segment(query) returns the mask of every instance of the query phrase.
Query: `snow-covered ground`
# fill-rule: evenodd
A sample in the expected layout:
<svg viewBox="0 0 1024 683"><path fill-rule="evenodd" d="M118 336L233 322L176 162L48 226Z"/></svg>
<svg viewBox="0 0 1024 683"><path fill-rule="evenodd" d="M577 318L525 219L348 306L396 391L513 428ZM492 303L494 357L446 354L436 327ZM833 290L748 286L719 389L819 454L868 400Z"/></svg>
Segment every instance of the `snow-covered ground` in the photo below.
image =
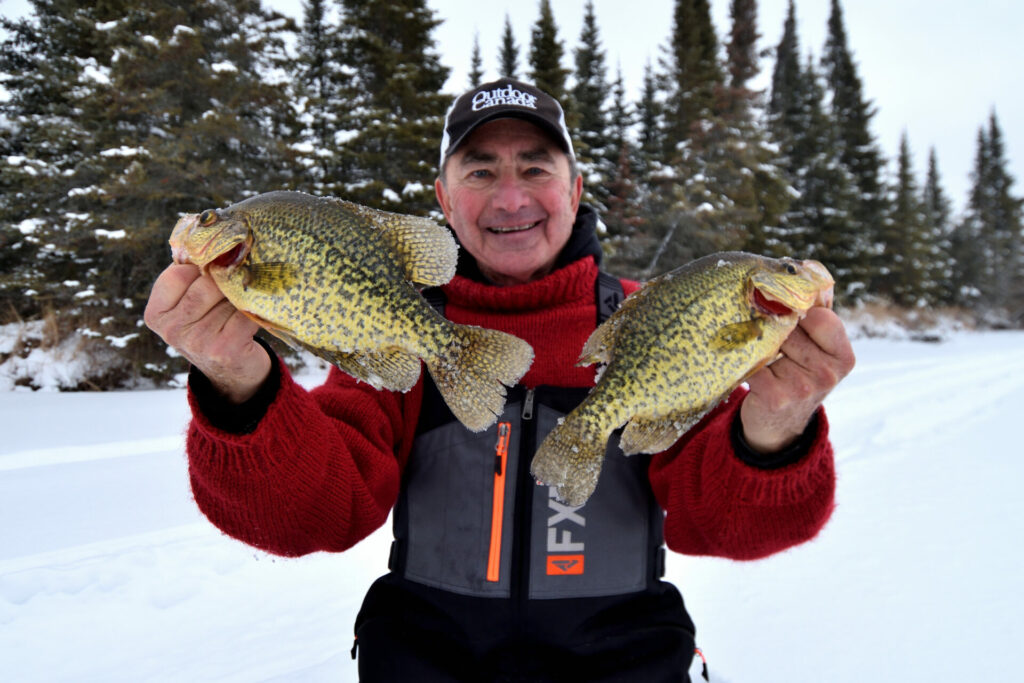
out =
<svg viewBox="0 0 1024 683"><path fill-rule="evenodd" d="M668 576L682 588L716 683L1016 680L1024 609L1024 453L1018 433L1024 400L1024 332L956 333L939 345L869 338L854 342L859 366L828 400L839 467L838 508L818 540L753 564L672 556ZM182 435L188 412L182 390L97 394L0 391L0 681L355 681L355 667L349 655L354 616L369 582L385 571L389 537L386 528L349 553L285 560L268 556L222 536L197 513L188 490Z"/></svg>

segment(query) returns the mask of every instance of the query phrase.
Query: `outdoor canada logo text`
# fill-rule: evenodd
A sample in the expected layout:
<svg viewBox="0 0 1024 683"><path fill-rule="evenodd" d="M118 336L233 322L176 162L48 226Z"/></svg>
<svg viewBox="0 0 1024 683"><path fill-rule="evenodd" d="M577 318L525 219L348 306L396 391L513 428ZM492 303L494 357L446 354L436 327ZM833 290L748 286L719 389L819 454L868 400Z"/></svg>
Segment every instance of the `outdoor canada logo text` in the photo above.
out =
<svg viewBox="0 0 1024 683"><path fill-rule="evenodd" d="M521 91L509 85L508 86L488 91L480 91L475 94L472 101L472 110L477 111L491 107L505 105L521 106L533 109L537 108L535 96Z"/></svg>

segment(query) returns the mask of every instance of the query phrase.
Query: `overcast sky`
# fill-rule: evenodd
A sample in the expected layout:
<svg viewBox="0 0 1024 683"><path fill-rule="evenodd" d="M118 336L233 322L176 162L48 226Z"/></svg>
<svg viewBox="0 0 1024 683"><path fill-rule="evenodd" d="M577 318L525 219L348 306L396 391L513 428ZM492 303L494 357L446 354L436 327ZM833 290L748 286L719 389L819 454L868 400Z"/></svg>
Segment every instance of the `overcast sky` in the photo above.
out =
<svg viewBox="0 0 1024 683"><path fill-rule="evenodd" d="M849 43L867 96L878 109L871 128L887 159L896 158L901 134L907 131L918 176L923 184L929 147L935 146L944 187L958 208L965 203L978 132L994 106L1004 135L1016 197L1024 194L1024 65L1024 4L1018 0L985 0L973 4L955 0L844 0L842 4ZM445 22L435 33L447 66L453 69L447 88L453 92L466 87L473 36L478 31L486 76L496 77L499 43L506 13L510 16L524 62L532 26L538 18L539 1L427 0ZM673 0L594 0L595 13L612 78L618 63L633 96L639 91L646 62L656 63L671 32ZM819 57L824 49L830 0L796 0L797 26L801 50ZM570 56L579 43L584 0L551 0L560 36ZM781 36L788 0L759 0L761 48L775 47ZM713 20L720 37L729 30L728 0L711 0ZM771 59L763 61L762 83L770 80Z"/></svg>
<svg viewBox="0 0 1024 683"><path fill-rule="evenodd" d="M844 0L843 7L849 42L867 97L878 109L871 128L887 159L896 158L901 133L908 132L918 178L923 182L929 148L936 147L944 187L958 209L965 203L979 126L985 125L994 107L1004 134L1015 196L1024 196L1024 65L1024 4L1018 0L984 0L970 4L959 0ZM456 94L466 87L474 34L478 34L487 78L496 77L497 56L506 13L511 19L521 56L520 65L526 64L531 28L538 18L539 0L427 0L443 23L434 34L445 65L453 70L445 90ZM639 92L644 66L649 61L656 64L671 29L673 0L593 0L611 78L620 63L631 98ZM830 0L796 0L798 32L802 51L820 56L824 45ZM565 67L572 68L572 50L578 46L585 0L551 0L559 35L566 49ZM759 0L759 24L762 49L776 46L781 35L787 0ZM728 31L728 0L711 0L713 20L720 37ZM28 12L28 0L0 0L0 14L15 17ZM268 4L301 19L301 0L268 0ZM772 62L765 59L760 83L767 83Z"/></svg>

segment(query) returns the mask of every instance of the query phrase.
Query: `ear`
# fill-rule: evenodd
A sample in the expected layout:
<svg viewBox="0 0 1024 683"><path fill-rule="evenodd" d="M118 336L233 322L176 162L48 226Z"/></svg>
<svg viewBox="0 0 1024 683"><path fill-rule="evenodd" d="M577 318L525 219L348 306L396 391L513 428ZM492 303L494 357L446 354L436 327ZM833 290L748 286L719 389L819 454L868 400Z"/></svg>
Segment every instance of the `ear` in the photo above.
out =
<svg viewBox="0 0 1024 683"><path fill-rule="evenodd" d="M435 192L439 204L443 212L448 223L451 224L450 201L443 183L441 179L437 178L435 181Z"/></svg>
<svg viewBox="0 0 1024 683"><path fill-rule="evenodd" d="M576 175L574 186L571 191L571 199L572 211L574 215L577 211L581 200L583 185L582 173Z"/></svg>

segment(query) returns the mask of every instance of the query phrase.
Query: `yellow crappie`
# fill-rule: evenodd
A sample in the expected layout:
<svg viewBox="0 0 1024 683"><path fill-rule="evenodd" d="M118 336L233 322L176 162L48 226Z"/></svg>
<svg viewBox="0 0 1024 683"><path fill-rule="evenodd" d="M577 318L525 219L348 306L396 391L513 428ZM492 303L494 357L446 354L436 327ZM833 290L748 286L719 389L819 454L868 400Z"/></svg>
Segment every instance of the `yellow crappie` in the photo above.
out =
<svg viewBox="0 0 1024 683"><path fill-rule="evenodd" d="M652 280L625 300L620 308L591 335L582 350L578 365L607 364L588 397L548 435L533 458L532 473L539 481L557 488L559 498L571 505L583 505L596 487L607 442L613 431L625 425L619 444L626 455L664 451L755 371L776 359L783 342L809 308L815 305L831 306L833 281L826 268L817 261L769 258L741 252L724 252L706 256Z"/></svg>
<svg viewBox="0 0 1024 683"><path fill-rule="evenodd" d="M529 344L507 333L451 323L435 311L412 285L437 286L454 276L458 247L447 229L427 219L379 211L334 198L316 197L298 192L277 191L259 195L224 208L183 216L169 238L175 262L196 264L214 280L230 303L266 329L295 347L307 349L376 388L407 392L417 381L422 359L454 415L471 430L482 431L503 411L506 385L514 385L532 364L533 352Z"/></svg>

